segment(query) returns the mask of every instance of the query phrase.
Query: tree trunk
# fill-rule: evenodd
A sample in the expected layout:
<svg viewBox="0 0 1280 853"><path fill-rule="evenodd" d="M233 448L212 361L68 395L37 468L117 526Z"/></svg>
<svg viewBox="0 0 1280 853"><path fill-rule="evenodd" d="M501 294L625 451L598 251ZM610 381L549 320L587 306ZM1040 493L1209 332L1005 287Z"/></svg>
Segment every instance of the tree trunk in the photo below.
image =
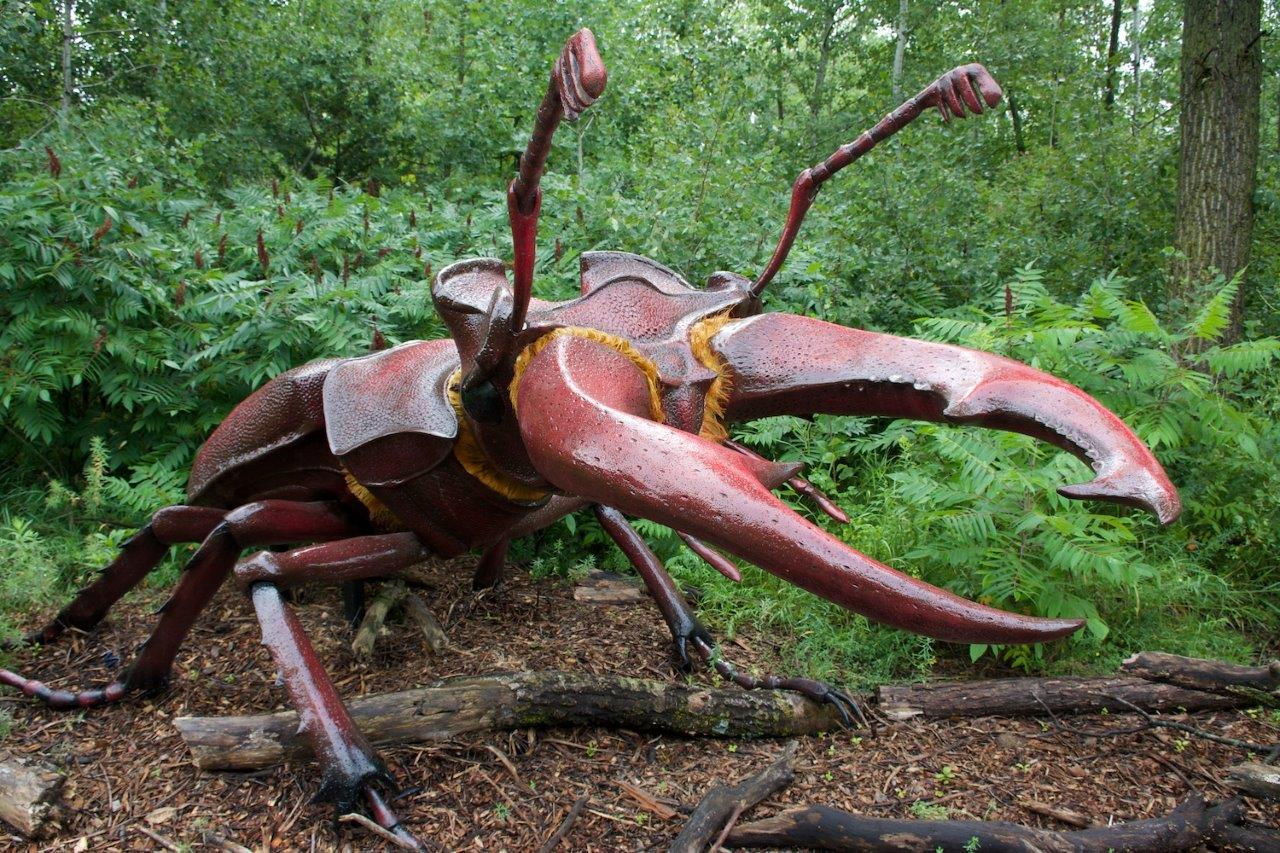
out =
<svg viewBox="0 0 1280 853"><path fill-rule="evenodd" d="M1122 8L1122 0L1113 0L1109 38L1106 61L1106 79L1104 99L1105 106L1110 109L1114 106L1116 87L1116 70L1119 34Z"/></svg>
<svg viewBox="0 0 1280 853"><path fill-rule="evenodd" d="M1254 219L1253 199L1258 151L1261 74L1260 35L1261 0L1185 0L1181 62L1181 101L1177 217L1174 242L1182 257L1175 263L1170 283L1171 295L1189 298L1218 272L1229 280L1248 264ZM1242 330L1245 289L1242 285L1234 304L1227 339L1237 340Z"/></svg>
<svg viewBox="0 0 1280 853"><path fill-rule="evenodd" d="M832 38L834 33L837 14L836 6L832 6L824 23L820 45L818 63L810 103L811 117L817 118L821 110L824 91L825 79L830 59Z"/></svg>
<svg viewBox="0 0 1280 853"><path fill-rule="evenodd" d="M1016 96L1010 92L1007 98L1009 110L1008 110L1012 125L1016 149L1019 154L1025 154L1027 150L1023 133L1022 124Z"/></svg>
<svg viewBox="0 0 1280 853"><path fill-rule="evenodd" d="M63 24L61 58L62 80L62 91L58 117L60 129L65 131L73 90L73 83L71 53L72 43L74 36L73 22L74 14L74 0L63 0Z"/></svg>
<svg viewBox="0 0 1280 853"><path fill-rule="evenodd" d="M1139 0L1133 0L1132 5L1131 41L1133 100L1132 125L1136 133L1142 106L1141 91L1141 71L1142 53L1141 42L1142 26L1140 5Z"/></svg>
<svg viewBox="0 0 1280 853"><path fill-rule="evenodd" d="M897 40L893 63L891 80L892 90L892 99L894 107L903 101L902 87L904 58L908 33L908 0L899 0L898 15L895 28Z"/></svg>

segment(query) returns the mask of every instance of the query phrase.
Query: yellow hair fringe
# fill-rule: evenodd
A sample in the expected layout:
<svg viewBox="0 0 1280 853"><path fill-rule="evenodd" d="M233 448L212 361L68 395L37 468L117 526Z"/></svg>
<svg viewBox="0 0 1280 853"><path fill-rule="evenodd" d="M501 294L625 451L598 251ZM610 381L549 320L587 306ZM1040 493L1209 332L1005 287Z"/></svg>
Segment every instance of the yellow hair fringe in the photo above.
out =
<svg viewBox="0 0 1280 853"><path fill-rule="evenodd" d="M393 512L365 487L348 471L344 467L343 471L345 482L350 493L365 506L369 513L371 520L381 529L389 531L402 530L406 528Z"/></svg>
<svg viewBox="0 0 1280 853"><path fill-rule="evenodd" d="M507 499L520 502L540 501L550 493L544 490L534 488L510 478L497 467L488 456L474 434L467 419L461 402L460 387L460 369L450 377L447 386L448 400L455 410L458 426L458 435L453 450L454 456L466 472L489 488Z"/></svg>
<svg viewBox="0 0 1280 853"><path fill-rule="evenodd" d="M732 319L727 312L704 319L693 326L690 331L690 343L693 354L703 365L717 374L710 387L705 401L702 422L699 433L701 437L719 443L728 439L728 433L723 420L728 397L732 387L732 379L727 363L711 346L711 339Z"/></svg>
<svg viewBox="0 0 1280 853"><path fill-rule="evenodd" d="M562 327L544 335L525 347L516 359L509 393L513 409L517 406L518 387L524 371L535 356L557 338L568 337L582 338L609 347L629 359L644 375L649 389L651 416L656 422L665 422L665 417L659 393L658 372L656 365L642 354L626 339L597 330L579 327Z"/></svg>

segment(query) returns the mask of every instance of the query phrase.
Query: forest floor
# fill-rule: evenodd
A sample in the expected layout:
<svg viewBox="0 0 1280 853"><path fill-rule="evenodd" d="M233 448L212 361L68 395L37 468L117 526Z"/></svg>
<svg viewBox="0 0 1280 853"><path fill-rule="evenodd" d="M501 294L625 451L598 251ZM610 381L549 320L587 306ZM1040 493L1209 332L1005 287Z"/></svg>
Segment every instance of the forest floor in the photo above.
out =
<svg viewBox="0 0 1280 853"><path fill-rule="evenodd" d="M56 713L6 691L0 704L14 719L0 750L59 764L68 772L64 813L53 835L33 844L0 829L0 848L36 851L163 849L204 850L203 832L211 831L255 851L382 850L381 841L346 824L336 830L327 808L309 804L318 779L311 766L291 766L253 774L203 773L195 768L173 725L174 716L259 713L286 707L248 600L228 586L187 640L172 687L164 695L86 713ZM1102 824L1165 814L1194 790L1213 803L1231 794L1220 782L1226 767L1245 758L1238 750L1160 729L1109 738L1087 738L1026 719L887 722L874 737L845 731L800 740L795 783L742 817L746 822L797 804L822 803L874 816L1000 820L1058 829L1073 828L1044 815L1046 805ZM781 741L728 742L582 727L466 736L447 743L389 748L382 752L408 792L393 804L412 832L446 850L537 851L581 795L590 798L559 850L660 850L680 831L687 812L713 784L735 781L768 765L784 749ZM669 635L650 603L621 607L577 602L564 580L535 581L514 569L499 589L475 597L466 574L444 574L422 596L448 629L450 649L431 656L408 624L391 622L369 665L355 662L335 589L302 592L299 613L343 695L402 690L448 676L549 668L673 680ZM63 688L110 680L108 665L142 641L164 593L153 589L127 599L97 633L15 658L18 669ZM1280 728L1261 715L1232 711L1193 715L1197 727L1253 742L1275 742ZM777 653L769 637L742 630L725 654L740 665L770 670ZM665 817L649 810L622 786L626 782L672 808ZM1247 800L1249 818L1277 826L1280 814ZM1127 726L1133 722L1118 715L1090 719L1092 727Z"/></svg>

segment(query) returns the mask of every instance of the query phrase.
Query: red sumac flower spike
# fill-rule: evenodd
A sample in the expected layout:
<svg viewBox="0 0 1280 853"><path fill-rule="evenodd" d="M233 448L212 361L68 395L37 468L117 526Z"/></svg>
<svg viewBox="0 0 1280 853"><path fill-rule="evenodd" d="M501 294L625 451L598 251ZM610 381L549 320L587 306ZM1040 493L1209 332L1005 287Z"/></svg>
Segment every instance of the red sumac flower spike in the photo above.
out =
<svg viewBox="0 0 1280 853"><path fill-rule="evenodd" d="M375 320L373 323L373 332L371 346L372 351L380 351L387 348L387 342Z"/></svg>
<svg viewBox="0 0 1280 853"><path fill-rule="evenodd" d="M138 177L135 175L130 178L128 182L127 187L131 189L138 187Z"/></svg>
<svg viewBox="0 0 1280 853"><path fill-rule="evenodd" d="M409 219L409 224L411 228L417 228L416 212L411 209Z"/></svg>
<svg viewBox="0 0 1280 853"><path fill-rule="evenodd" d="M381 259L385 258L392 250L388 247L384 247L378 250L378 258Z"/></svg>
<svg viewBox="0 0 1280 853"><path fill-rule="evenodd" d="M422 255L422 251L421 247L417 247L414 252L415 259L420 259Z"/></svg>
<svg viewBox="0 0 1280 853"><path fill-rule="evenodd" d="M344 254L343 258L342 271L341 275L344 285L348 282L350 270L349 262L348 258Z"/></svg>
<svg viewBox="0 0 1280 853"><path fill-rule="evenodd" d="M220 227L222 219L222 214L220 210L216 215L214 225L215 223L215 229Z"/></svg>
<svg viewBox="0 0 1280 853"><path fill-rule="evenodd" d="M557 263L563 258L563 247L560 239L558 237L555 241L554 254L554 259Z"/></svg>
<svg viewBox="0 0 1280 853"><path fill-rule="evenodd" d="M466 220L466 226L469 230L472 225L472 214L468 213Z"/></svg>
<svg viewBox="0 0 1280 853"><path fill-rule="evenodd" d="M189 212L184 215L180 226L184 229L188 227L190 220L190 214Z"/></svg>
<svg viewBox="0 0 1280 853"><path fill-rule="evenodd" d="M370 226L368 210L366 206L363 212L363 232L365 237L368 237Z"/></svg>
<svg viewBox="0 0 1280 853"><path fill-rule="evenodd" d="M277 215L277 220L283 219L284 212L282 205L277 205L276 209Z"/></svg>
<svg viewBox="0 0 1280 853"><path fill-rule="evenodd" d="M1004 294L1004 308L1006 319L1011 319L1014 303L1013 294L1010 286L1006 283Z"/></svg>
<svg viewBox="0 0 1280 853"><path fill-rule="evenodd" d="M195 267L199 270L204 270L204 264L201 249L197 248L194 254L194 261Z"/></svg>
<svg viewBox="0 0 1280 853"><path fill-rule="evenodd" d="M278 179L272 178L272 193L273 199L279 197L279 184Z"/></svg>
<svg viewBox="0 0 1280 853"><path fill-rule="evenodd" d="M259 262L264 276L267 274L269 267L269 256L266 249L262 230L260 229L257 234L257 253Z"/></svg>
<svg viewBox="0 0 1280 853"><path fill-rule="evenodd" d="M426 262L424 265L423 274L424 278L429 280L432 276L432 266L430 262Z"/></svg>
<svg viewBox="0 0 1280 853"><path fill-rule="evenodd" d="M287 205L292 203L291 195L290 191L286 190L284 196L284 200Z"/></svg>
<svg viewBox="0 0 1280 853"><path fill-rule="evenodd" d="M51 175L56 179L60 177L62 166L60 160L51 147L46 145L45 150L48 160L48 168Z"/></svg>
<svg viewBox="0 0 1280 853"><path fill-rule="evenodd" d="M187 287L187 283L186 280L180 280L175 292L174 301L175 308L180 308L184 305Z"/></svg>
<svg viewBox="0 0 1280 853"><path fill-rule="evenodd" d="M100 326L99 329L98 334L92 345L92 351L94 355L97 355L101 350L107 338L108 333L106 326Z"/></svg>
<svg viewBox="0 0 1280 853"><path fill-rule="evenodd" d="M583 225L585 220L584 213L581 206L579 204L576 208L576 218L579 225Z"/></svg>
<svg viewBox="0 0 1280 853"><path fill-rule="evenodd" d="M224 263L227 245L228 235L224 233L219 241L218 248L218 262L220 266Z"/></svg>
<svg viewBox="0 0 1280 853"><path fill-rule="evenodd" d="M301 235L303 228L303 223L300 218L295 221L295 236Z"/></svg>
<svg viewBox="0 0 1280 853"><path fill-rule="evenodd" d="M110 230L114 225L112 218L108 215L103 223L92 235L92 243L97 244Z"/></svg>
<svg viewBox="0 0 1280 853"><path fill-rule="evenodd" d="M363 251L359 251L357 255L353 264L353 269L361 269L364 264L364 255Z"/></svg>

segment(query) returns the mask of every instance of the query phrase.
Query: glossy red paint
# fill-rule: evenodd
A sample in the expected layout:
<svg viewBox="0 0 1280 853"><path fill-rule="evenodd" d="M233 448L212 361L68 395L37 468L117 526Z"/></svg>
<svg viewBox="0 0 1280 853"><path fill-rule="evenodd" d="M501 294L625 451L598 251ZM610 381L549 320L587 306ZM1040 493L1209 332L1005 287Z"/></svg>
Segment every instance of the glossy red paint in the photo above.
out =
<svg viewBox="0 0 1280 853"><path fill-rule="evenodd" d="M717 271L698 289L657 261L617 251L581 254L581 296L559 304L532 299L540 184L556 126L586 110L603 93L607 76L590 30L570 38L556 62L507 203L513 239L513 283L501 259L469 259L442 269L431 294L452 337L442 341L413 341L359 358L318 361L279 375L236 407L200 450L192 464L187 505L163 509L123 548L119 557L31 641L50 642L68 628L88 630L178 542L202 542L129 672L107 687L71 694L1 670L0 681L58 708L91 707L164 684L181 641L231 570L250 592L263 632L323 769L322 794L346 810L362 799L382 826L411 841L375 788L385 778L382 765L355 727L278 588L304 582L355 584L390 573L430 555L448 557L478 548L484 553L473 582L478 590L499 581L508 543L588 505L646 580L685 663L690 647L730 680L745 687L793 689L837 706L847 720L860 714L849 696L807 679L747 676L722 659L665 568L623 516L624 512L672 526L707 563L735 581L739 570L711 544L871 619L945 640L988 643L1040 642L1075 631L1080 621L1039 619L982 606L907 576L857 552L791 510L770 492L785 482L839 523L848 518L790 464L774 463L727 439L721 425L777 414L856 414L906 417L1020 432L1066 448L1095 469L1092 481L1060 488L1063 495L1134 504L1171 523L1180 510L1177 493L1151 452L1118 418L1078 388L1009 359L962 348L849 329L809 318L760 313L764 289L783 264L818 190L830 177L934 106L946 119L996 106L1001 89L980 64L957 67L796 180L778 247L756 280ZM236 563L248 547L303 545L286 552L262 551Z"/></svg>

